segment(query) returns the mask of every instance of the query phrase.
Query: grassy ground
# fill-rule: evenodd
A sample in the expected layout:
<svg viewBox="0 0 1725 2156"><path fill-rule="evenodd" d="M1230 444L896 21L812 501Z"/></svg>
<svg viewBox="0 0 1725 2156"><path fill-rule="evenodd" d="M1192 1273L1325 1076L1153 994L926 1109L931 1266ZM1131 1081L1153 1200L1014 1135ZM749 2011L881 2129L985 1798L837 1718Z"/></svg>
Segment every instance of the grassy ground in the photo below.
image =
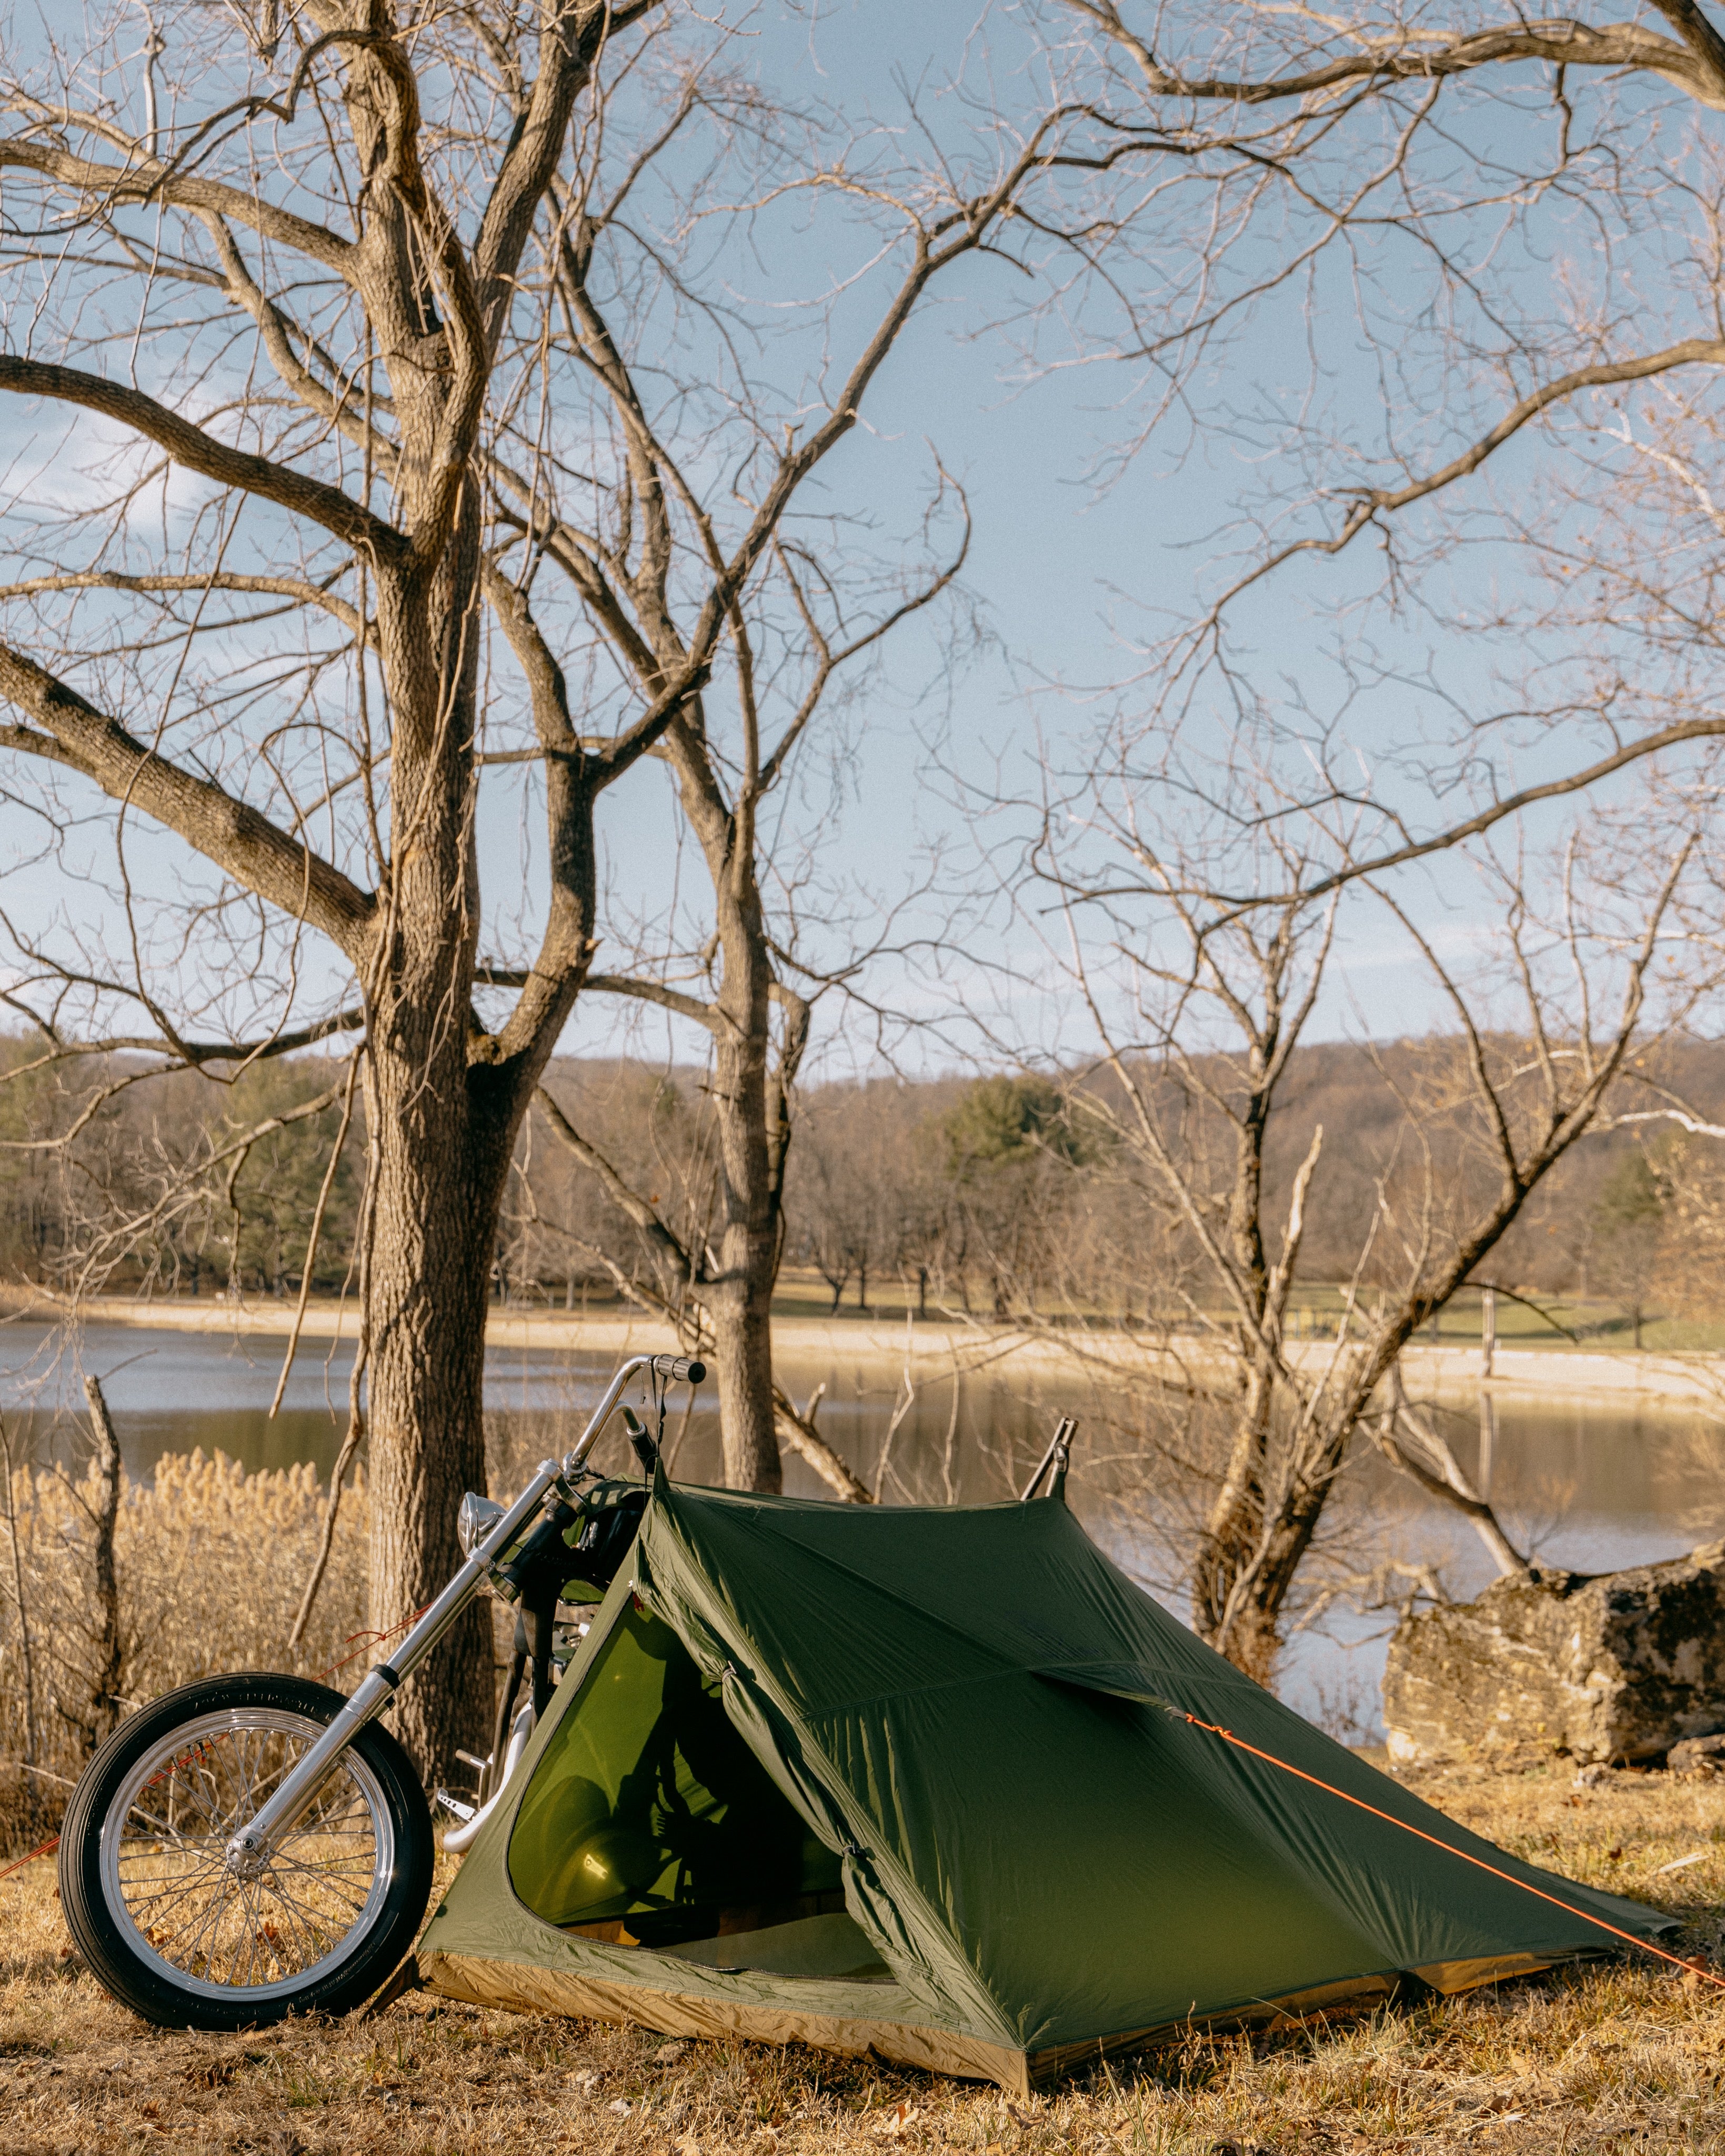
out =
<svg viewBox="0 0 1725 2156"><path fill-rule="evenodd" d="M1507 1349L1539 1348L1627 1353L1634 1348L1634 1328L1630 1315L1609 1301L1537 1298L1538 1311L1500 1296L1495 1320L1498 1345ZM834 1310L830 1289L816 1273L786 1265L781 1271L773 1300L773 1315L778 1320L866 1321L876 1326L900 1324L916 1301L904 1282L890 1275L870 1278L868 1308L859 1306L857 1282L848 1284L838 1310ZM1655 1310L1646 1316L1642 1348L1651 1353L1725 1352L1725 1317L1677 1319ZM1332 1337L1346 1297L1339 1286L1301 1282L1292 1292L1290 1322L1296 1337ZM1437 1333L1422 1327L1415 1345L1437 1340L1446 1347L1476 1346L1481 1339L1482 1306L1477 1292L1464 1290L1441 1316ZM1043 1314L1113 1323L1113 1313L1054 1305ZM593 1314L625 1314L624 1304L595 1292L585 1306ZM980 1284L974 1283L976 1315L985 1322L988 1302ZM929 1316L939 1323L941 1313L931 1309Z"/></svg>
<svg viewBox="0 0 1725 2156"><path fill-rule="evenodd" d="M1630 1316L1609 1301L1550 1298L1535 1310L1499 1297L1496 1334L1501 1348L1625 1353L1634 1348ZM858 1304L857 1283L850 1283L837 1311L827 1285L812 1271L786 1266L771 1301L774 1318L782 1323L806 1321L891 1329L917 1307L914 1287L892 1276L871 1279L867 1307ZM233 1326L287 1332L292 1299L248 1295L242 1311L214 1297L162 1296L150 1306L151 1322L171 1325L198 1313L218 1332ZM566 1310L560 1291L520 1295L508 1305L492 1304L491 1317L560 1317L646 1324L638 1309L612 1292L594 1287ZM1725 1315L1677 1319L1655 1310L1645 1317L1642 1346L1649 1354L1725 1353ZM1302 1281L1293 1292L1288 1323L1294 1338L1332 1338L1346 1297L1339 1286ZM1466 1290L1441 1314L1436 1334L1423 1327L1414 1345L1436 1341L1450 1348L1477 1347L1482 1336L1479 1296ZM1116 1310L1057 1303L1040 1308L1044 1321L1088 1323L1107 1329L1118 1322ZM331 1299L315 1296L309 1307L307 1337L328 1337L340 1306ZM0 1310L16 1309L41 1315L46 1307L33 1292L0 1286ZM990 1322L981 1283L973 1283L973 1310L979 1324ZM142 1306L121 1297L109 1311L136 1322ZM951 1314L931 1301L924 1316L935 1327L945 1325ZM86 1307L86 1317L100 1320L104 1312L100 1300ZM356 1327L357 1315L350 1300L345 1310L350 1328ZM1211 1316L1226 1320L1220 1306Z"/></svg>
<svg viewBox="0 0 1725 2156"><path fill-rule="evenodd" d="M271 2156L448 2156L570 2148L601 2156L881 2155L889 2147L970 2150L980 2156L1296 2156L1374 2151L1641 2152L1725 2147L1725 1991L1645 1958L1506 1984L1464 1998L1314 2024L1269 2037L1195 2037L1085 2073L1026 2103L985 2088L837 2061L798 2048L668 2044L653 2033L468 2009L412 1994L370 2021L299 2025L238 2039L172 2035L147 2028L107 1998L76 1963L59 1917L49 1863L0 1881L0 2144L9 2156L63 2156L63 2152L271 2152ZM1725 1784L1622 1773L1586 1791L1553 1768L1513 1779L1461 1771L1415 1777L1420 1792L1467 1823L1553 1869L1661 1903L1689 1922L1682 1951L1716 1956L1725 1932Z"/></svg>

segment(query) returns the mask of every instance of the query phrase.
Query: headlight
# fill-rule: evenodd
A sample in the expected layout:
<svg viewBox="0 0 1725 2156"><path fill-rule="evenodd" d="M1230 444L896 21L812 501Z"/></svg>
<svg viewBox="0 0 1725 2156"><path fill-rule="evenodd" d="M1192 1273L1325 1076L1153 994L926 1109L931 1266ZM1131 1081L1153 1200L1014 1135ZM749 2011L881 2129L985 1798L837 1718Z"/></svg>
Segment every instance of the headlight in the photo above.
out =
<svg viewBox="0 0 1725 2156"><path fill-rule="evenodd" d="M504 1514L504 1507L479 1492L468 1491L463 1497L458 1516L457 1529L458 1540L464 1555L470 1557L476 1547Z"/></svg>

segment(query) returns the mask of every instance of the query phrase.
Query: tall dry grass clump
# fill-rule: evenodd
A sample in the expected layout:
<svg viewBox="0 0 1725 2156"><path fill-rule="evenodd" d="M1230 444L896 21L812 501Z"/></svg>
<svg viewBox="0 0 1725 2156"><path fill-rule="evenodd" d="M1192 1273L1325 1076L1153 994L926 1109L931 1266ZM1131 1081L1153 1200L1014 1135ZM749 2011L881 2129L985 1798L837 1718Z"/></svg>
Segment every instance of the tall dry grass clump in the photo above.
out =
<svg viewBox="0 0 1725 2156"><path fill-rule="evenodd" d="M367 1501L362 1470L342 1502L326 1574L306 1637L296 1653L286 1645L321 1532L328 1496L312 1464L250 1474L220 1452L208 1458L201 1451L160 1458L147 1486L121 1476L114 1525L113 1594L105 1595L98 1557L105 1487L94 1467L80 1481L61 1471L18 1466L0 1480L7 1500L0 1517L0 1846L50 1833L69 1789L117 1714L175 1686L215 1671L249 1667L321 1671L340 1659L366 1620Z"/></svg>

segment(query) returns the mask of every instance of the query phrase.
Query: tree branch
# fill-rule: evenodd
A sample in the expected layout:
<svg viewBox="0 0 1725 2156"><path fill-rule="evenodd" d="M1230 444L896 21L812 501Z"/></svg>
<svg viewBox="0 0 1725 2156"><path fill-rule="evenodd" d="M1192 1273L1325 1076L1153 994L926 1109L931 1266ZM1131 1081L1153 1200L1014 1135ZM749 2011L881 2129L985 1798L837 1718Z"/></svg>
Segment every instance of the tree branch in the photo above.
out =
<svg viewBox="0 0 1725 2156"><path fill-rule="evenodd" d="M0 352L0 391L74 404L118 420L161 447L174 461L223 485L230 486L305 516L385 565L404 558L408 544L397 530L333 485L223 443L141 392L78 370Z"/></svg>
<svg viewBox="0 0 1725 2156"><path fill-rule="evenodd" d="M0 644L0 693L50 735L62 753L55 758L90 776L111 798L136 807L173 831L228 874L292 917L305 918L357 963L376 915L375 900L308 847L289 838L256 810L208 781L197 778L158 755L33 661ZM33 736L13 727L8 745L36 752Z"/></svg>
<svg viewBox="0 0 1725 2156"><path fill-rule="evenodd" d="M1652 354L1575 369L1520 399L1491 430L1440 470L1400 487L1351 490L1356 497L1340 531L1328 538L1311 537L1295 541L1275 552L1231 586L1208 611L1207 620L1212 623L1232 601L1291 559L1309 552L1333 557L1342 552L1380 513L1392 512L1426 498L1471 475L1541 413L1584 389L1644 379L1688 365L1725 363L1725 340L1691 337Z"/></svg>
<svg viewBox="0 0 1725 2156"><path fill-rule="evenodd" d="M160 162L146 158L128 167L104 166L43 143L0 138L0 170L8 167L32 170L115 205L164 200L176 208L228 218L320 262L351 284L356 275L356 250L351 244L324 228L232 187L196 176L172 173Z"/></svg>
<svg viewBox="0 0 1725 2156"><path fill-rule="evenodd" d="M1348 84L1374 81L1422 81L1473 72L1493 64L1536 58L1558 65L1651 69L1666 74L1707 105L1725 107L1725 90L1711 60L1699 56L1699 47L1685 34L1691 49L1630 26L1597 28L1562 17L1475 33L1461 38L1406 33L1358 52L1293 74L1257 81L1226 78L1187 78L1163 66L1147 42L1127 29L1113 0L1065 0L1066 5L1098 23L1133 59L1154 95L1252 106L1310 98ZM1699 14L1689 0L1654 0L1670 20Z"/></svg>

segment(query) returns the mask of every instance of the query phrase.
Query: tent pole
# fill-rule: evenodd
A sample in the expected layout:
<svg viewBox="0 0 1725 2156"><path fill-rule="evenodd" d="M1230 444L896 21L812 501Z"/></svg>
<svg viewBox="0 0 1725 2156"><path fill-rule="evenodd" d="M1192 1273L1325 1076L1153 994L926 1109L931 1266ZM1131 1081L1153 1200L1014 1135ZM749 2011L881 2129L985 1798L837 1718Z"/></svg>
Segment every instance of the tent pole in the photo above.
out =
<svg viewBox="0 0 1725 2156"><path fill-rule="evenodd" d="M1077 1419L1068 1415L1059 1419L1045 1455L1021 1493L1020 1502L1029 1502L1037 1491L1052 1466L1055 1465L1059 1455L1057 1471L1063 1471L1071 1439L1077 1428Z"/></svg>

